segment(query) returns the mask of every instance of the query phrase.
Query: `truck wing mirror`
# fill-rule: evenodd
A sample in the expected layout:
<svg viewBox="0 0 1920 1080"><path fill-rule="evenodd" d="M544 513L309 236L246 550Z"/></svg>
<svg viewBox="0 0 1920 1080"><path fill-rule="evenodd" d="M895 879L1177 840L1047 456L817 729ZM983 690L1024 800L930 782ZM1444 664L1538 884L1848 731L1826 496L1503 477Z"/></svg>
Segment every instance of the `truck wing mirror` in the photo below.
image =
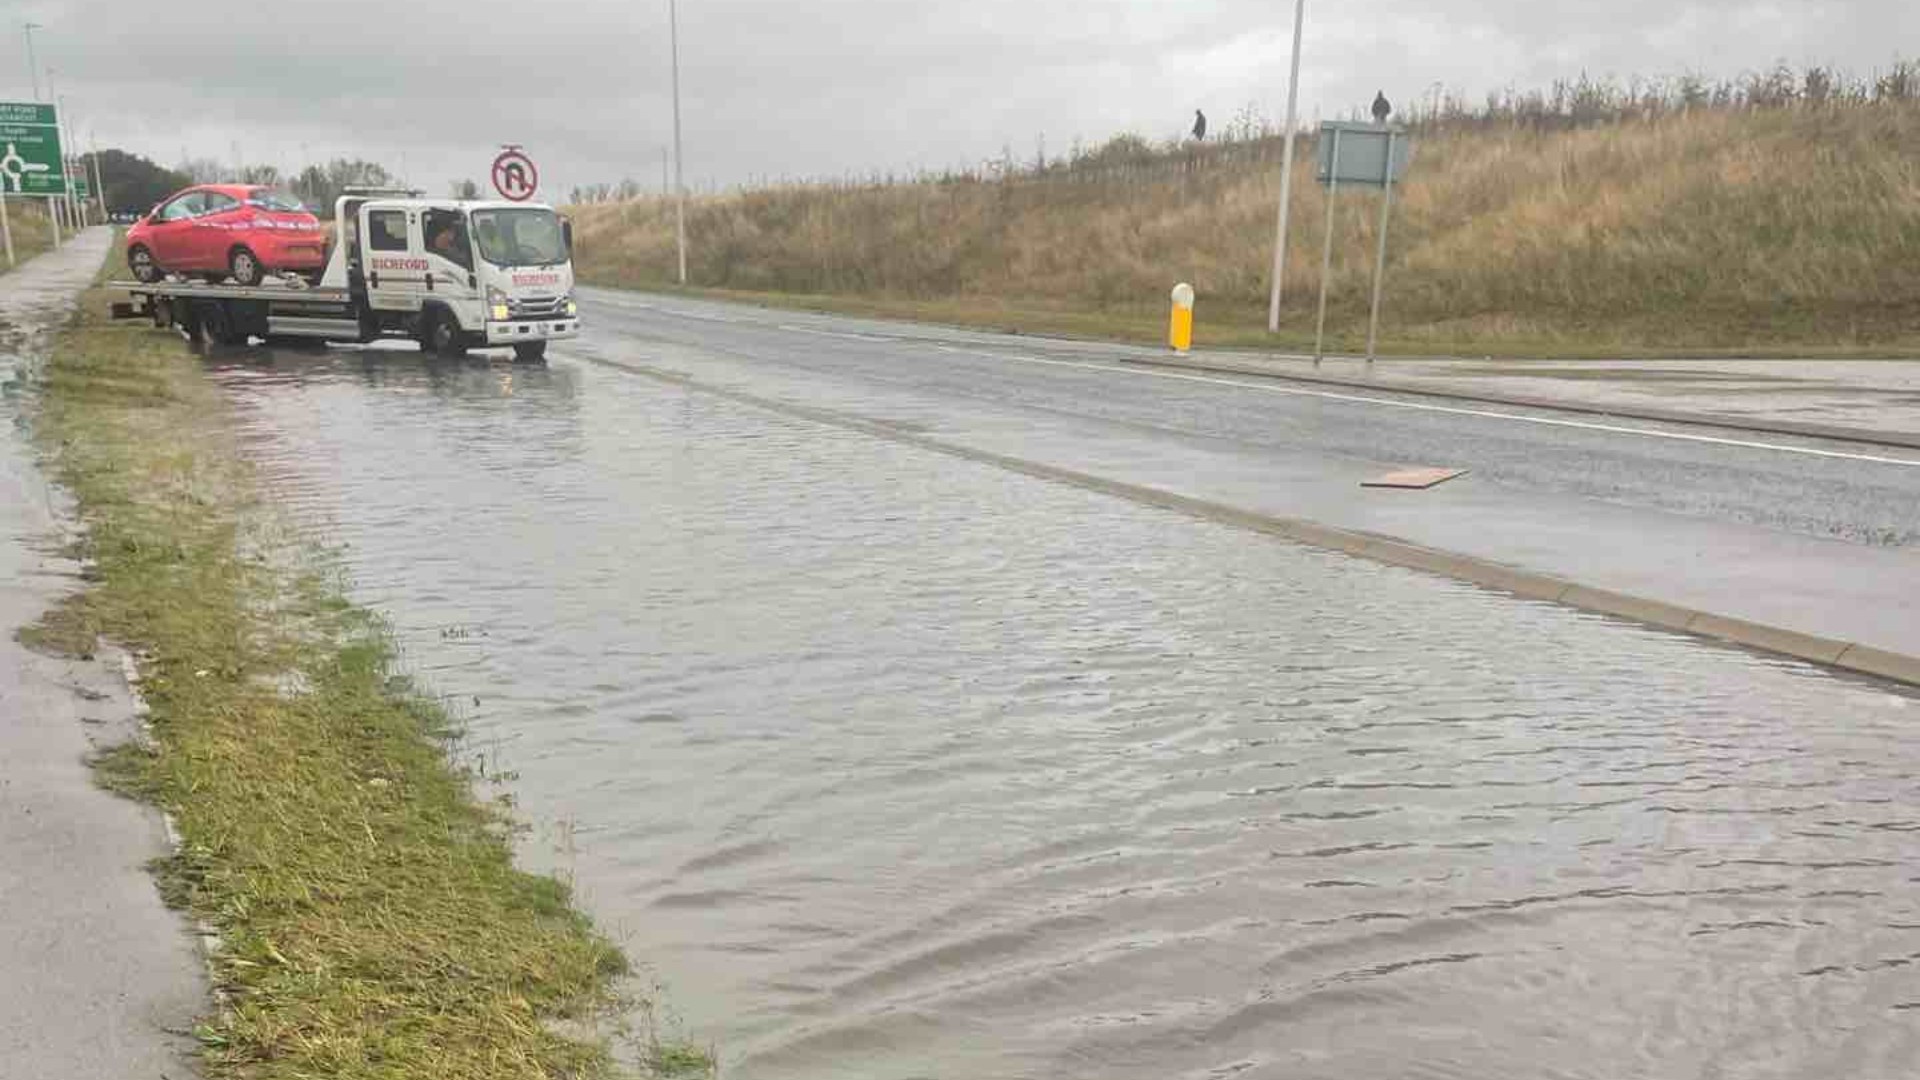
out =
<svg viewBox="0 0 1920 1080"><path fill-rule="evenodd" d="M574 243L574 236L573 225L570 219L563 219L561 224L564 242L570 256L573 249Z"/></svg>

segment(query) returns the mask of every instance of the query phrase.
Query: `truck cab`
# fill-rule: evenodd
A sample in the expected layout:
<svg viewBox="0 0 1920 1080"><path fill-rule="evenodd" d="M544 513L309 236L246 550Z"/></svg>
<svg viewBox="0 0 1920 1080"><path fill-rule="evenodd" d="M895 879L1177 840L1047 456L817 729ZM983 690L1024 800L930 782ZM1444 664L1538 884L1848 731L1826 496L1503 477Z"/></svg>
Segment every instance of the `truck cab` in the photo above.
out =
<svg viewBox="0 0 1920 1080"><path fill-rule="evenodd" d="M352 192L336 202L336 238L318 288L344 291L353 299L363 340L393 336L414 337L424 349L442 355L460 355L470 348L511 347L522 361L543 358L548 341L576 338L579 328L571 256L571 228L551 207L539 204L384 196Z"/></svg>

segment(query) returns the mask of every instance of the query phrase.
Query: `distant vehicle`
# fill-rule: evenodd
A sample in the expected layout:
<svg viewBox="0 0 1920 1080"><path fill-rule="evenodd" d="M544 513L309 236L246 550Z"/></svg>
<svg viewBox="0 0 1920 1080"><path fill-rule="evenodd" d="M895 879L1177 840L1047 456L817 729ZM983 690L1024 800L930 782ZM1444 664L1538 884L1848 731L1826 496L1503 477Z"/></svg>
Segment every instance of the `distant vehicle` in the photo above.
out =
<svg viewBox="0 0 1920 1080"><path fill-rule="evenodd" d="M229 345L246 344L251 337L366 343L384 338L412 338L428 353L455 358L470 349L510 347L521 362L542 362L549 342L577 337L580 331L571 260L572 228L550 207L541 204L423 198L414 190L352 188L336 202L333 244L318 282L284 276L254 286L197 281L182 271L151 280L111 283L127 292L132 302L115 306L115 317L148 316L158 326L180 327L192 337Z"/></svg>
<svg viewBox="0 0 1920 1080"><path fill-rule="evenodd" d="M128 233L128 263L134 278L144 283L155 283L168 274L193 274L215 282L231 277L238 284L253 287L275 272L318 272L326 261L326 235L317 218L294 198L269 187L249 185L201 185L178 192L135 223Z"/></svg>

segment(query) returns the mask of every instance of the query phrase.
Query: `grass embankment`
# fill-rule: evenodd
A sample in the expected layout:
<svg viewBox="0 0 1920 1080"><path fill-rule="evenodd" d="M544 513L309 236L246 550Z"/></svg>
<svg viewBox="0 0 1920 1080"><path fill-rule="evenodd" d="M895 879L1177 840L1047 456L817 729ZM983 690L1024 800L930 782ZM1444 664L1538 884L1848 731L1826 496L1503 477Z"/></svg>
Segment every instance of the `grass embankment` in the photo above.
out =
<svg viewBox="0 0 1920 1080"><path fill-rule="evenodd" d="M1410 176L1396 196L1382 334L1395 352L1537 354L1707 353L1774 354L1920 353L1920 135L1920 103L1895 101L1696 110L1614 120L1569 130L1465 123L1421 132ZM995 180L966 177L900 183L792 186L700 198L689 206L690 280L753 299L1027 330L1161 340L1169 288L1181 279L1197 286L1200 344L1298 346L1311 340L1327 201L1311 175L1312 140L1297 151L1282 339L1264 335L1278 177L1276 139L1246 144L1139 152L1119 166L1058 166ZM580 269L587 283L666 288L674 265L673 213L664 199L577 206ZM1344 193L1337 214L1328 329L1343 349L1363 343L1379 202L1374 192Z"/></svg>
<svg viewBox="0 0 1920 1080"><path fill-rule="evenodd" d="M554 1020L592 1018L614 1009L626 959L572 907L562 883L514 869L505 807L479 797L476 778L449 763L450 717L397 674L395 648L377 620L343 600L324 559L278 523L234 441L228 404L178 337L103 319L104 298L94 293L56 346L46 374L39 430L55 473L77 498L91 583L30 634L37 644L87 652L101 635L135 650L152 722L153 743L106 754L99 767L109 785L153 801L173 813L185 846L158 869L164 894L220 933L212 968L222 1005L199 1031L212 1076L258 1078L413 1078L598 1077L615 1071L607 1044L559 1035ZM662 1049L661 1057L698 1064L698 1054Z"/></svg>

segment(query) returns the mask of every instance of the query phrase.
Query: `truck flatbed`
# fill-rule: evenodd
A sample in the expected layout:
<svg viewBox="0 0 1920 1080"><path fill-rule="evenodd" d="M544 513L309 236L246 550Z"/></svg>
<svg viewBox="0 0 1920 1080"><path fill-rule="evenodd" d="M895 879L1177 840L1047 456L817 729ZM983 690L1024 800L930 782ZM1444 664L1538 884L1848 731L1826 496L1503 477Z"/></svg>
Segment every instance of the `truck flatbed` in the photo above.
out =
<svg viewBox="0 0 1920 1080"><path fill-rule="evenodd" d="M150 283L127 280L116 280L105 283L104 288L127 291L130 295L143 294L158 296L239 300L249 299L274 301L309 299L327 302L345 302L349 297L346 289L290 283L246 286L181 279L166 279Z"/></svg>

